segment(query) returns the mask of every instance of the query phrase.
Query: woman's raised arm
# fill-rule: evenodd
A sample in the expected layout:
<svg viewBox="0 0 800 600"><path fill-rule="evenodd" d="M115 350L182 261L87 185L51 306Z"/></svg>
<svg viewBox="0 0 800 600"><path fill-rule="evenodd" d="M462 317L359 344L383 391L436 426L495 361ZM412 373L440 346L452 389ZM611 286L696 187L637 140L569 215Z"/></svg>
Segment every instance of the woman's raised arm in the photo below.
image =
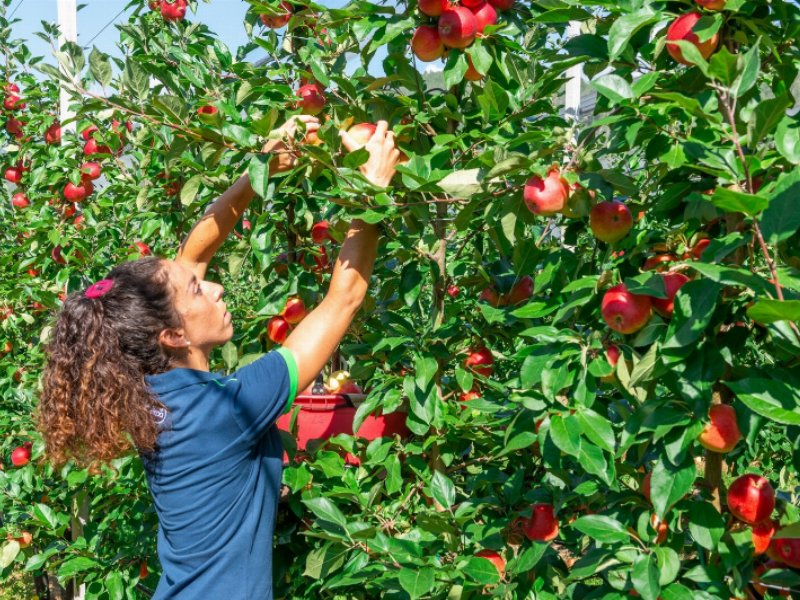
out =
<svg viewBox="0 0 800 600"><path fill-rule="evenodd" d="M209 207L201 219L192 229L179 248L176 260L191 270L200 279L204 278L210 260L233 229L255 194L249 182L248 174L244 174ZM304 121L307 131L316 131L319 127L318 118L306 115L300 115L290 119L277 130L278 137L269 141L264 148L265 152L282 153L281 160L270 162L270 174L287 170L294 166L295 157L284 140L294 138L298 122Z"/></svg>

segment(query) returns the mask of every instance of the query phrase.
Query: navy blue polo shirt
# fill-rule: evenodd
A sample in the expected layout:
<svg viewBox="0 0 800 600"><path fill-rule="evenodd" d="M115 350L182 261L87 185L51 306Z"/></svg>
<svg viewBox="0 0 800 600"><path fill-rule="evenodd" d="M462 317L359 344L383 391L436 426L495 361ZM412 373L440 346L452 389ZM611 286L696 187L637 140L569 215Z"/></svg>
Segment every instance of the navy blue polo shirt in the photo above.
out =
<svg viewBox="0 0 800 600"><path fill-rule="evenodd" d="M180 367L145 379L168 409L155 416L159 420L158 451L152 456L142 458L159 521L158 553L164 571L152 600L272 600L272 547L281 479L283 451L275 421L292 404L297 388L297 368L290 352L284 348L263 356L228 376Z"/></svg>

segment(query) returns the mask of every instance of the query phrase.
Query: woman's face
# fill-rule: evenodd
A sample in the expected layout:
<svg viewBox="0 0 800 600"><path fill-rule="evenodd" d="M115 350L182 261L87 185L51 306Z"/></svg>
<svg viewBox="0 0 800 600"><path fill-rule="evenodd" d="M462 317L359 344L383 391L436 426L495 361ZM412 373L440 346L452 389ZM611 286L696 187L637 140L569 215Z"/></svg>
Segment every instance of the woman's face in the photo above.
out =
<svg viewBox="0 0 800 600"><path fill-rule="evenodd" d="M174 261L164 260L165 266L169 275L169 281L173 289L173 295L176 309L183 322L183 337L194 347L209 352L215 347L225 343L232 338L233 332L231 317L222 298L224 291L222 285L198 279L190 269Z"/></svg>

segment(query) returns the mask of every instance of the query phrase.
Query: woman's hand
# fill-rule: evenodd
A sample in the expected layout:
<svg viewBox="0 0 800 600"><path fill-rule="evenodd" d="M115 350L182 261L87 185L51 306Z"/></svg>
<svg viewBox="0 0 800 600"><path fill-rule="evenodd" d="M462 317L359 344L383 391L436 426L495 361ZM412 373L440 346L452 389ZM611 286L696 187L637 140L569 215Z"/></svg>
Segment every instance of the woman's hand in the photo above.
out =
<svg viewBox="0 0 800 600"><path fill-rule="evenodd" d="M270 162L270 172L279 173L290 170L295 166L297 159L297 153L294 147L294 140L298 127L298 123L304 122L306 130L306 135L319 129L320 123L317 117L306 115L296 115L288 120L281 126L270 133L270 138L261 151L273 153L274 157Z"/></svg>
<svg viewBox="0 0 800 600"><path fill-rule="evenodd" d="M378 121L375 132L363 147L369 151L370 156L366 163L360 166L360 170L368 180L376 186L383 188L387 187L396 171L396 166L400 162L401 152L397 149L393 132L388 130L388 122ZM354 151L361 147L346 130L339 131L343 144L348 151Z"/></svg>

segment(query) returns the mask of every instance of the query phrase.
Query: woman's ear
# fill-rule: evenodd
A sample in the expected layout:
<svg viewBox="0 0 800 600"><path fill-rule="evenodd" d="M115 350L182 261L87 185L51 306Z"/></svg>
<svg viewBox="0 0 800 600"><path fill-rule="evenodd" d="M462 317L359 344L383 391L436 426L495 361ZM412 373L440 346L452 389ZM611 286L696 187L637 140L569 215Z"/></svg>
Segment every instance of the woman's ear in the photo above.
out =
<svg viewBox="0 0 800 600"><path fill-rule="evenodd" d="M185 349L191 345L190 341L185 338L184 331L181 327L180 329L165 329L160 332L159 337L159 341L161 345L170 350L177 351Z"/></svg>

